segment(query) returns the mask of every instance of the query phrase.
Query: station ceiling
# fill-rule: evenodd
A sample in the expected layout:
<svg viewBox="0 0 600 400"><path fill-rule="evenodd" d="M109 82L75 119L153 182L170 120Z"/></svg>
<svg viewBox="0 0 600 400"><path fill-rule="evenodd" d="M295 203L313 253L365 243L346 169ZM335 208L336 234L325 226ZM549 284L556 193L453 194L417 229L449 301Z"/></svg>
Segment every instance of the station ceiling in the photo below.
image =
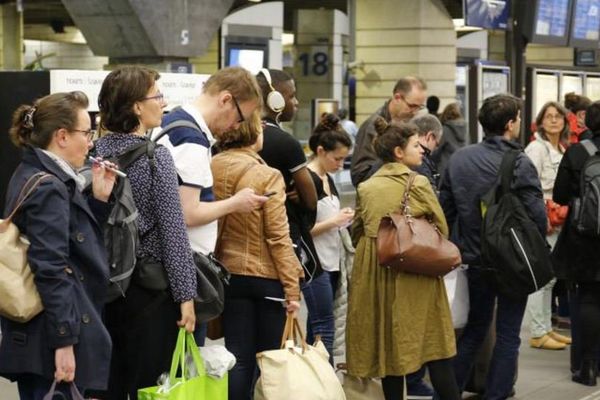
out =
<svg viewBox="0 0 600 400"><path fill-rule="evenodd" d="M74 25L73 21L60 0L20 0L23 5L24 11L24 24L46 24L50 25L57 31L62 26L70 26ZM294 11L297 9L316 9L320 8L333 9L337 9L343 12L347 13L348 0L284 0L285 6L284 29L288 31L293 30L293 25ZM441 0L453 18L462 18L462 0ZM231 11L252 3L247 0L235 0ZM0 4L7 3L15 3L16 0L0 0ZM262 0L265 1L278 1L276 0ZM403 0L397 0L400 4Z"/></svg>

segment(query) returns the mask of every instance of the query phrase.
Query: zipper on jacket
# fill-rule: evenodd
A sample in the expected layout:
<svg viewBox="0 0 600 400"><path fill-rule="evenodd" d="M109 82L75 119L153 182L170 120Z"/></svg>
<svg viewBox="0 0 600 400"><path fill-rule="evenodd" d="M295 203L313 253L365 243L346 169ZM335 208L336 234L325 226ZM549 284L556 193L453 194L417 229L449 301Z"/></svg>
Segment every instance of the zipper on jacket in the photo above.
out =
<svg viewBox="0 0 600 400"><path fill-rule="evenodd" d="M535 292L539 290L536 278L535 277L533 270L528 257L514 229L515 228L510 228L510 230L521 252L524 257L531 275L532 277L535 288Z"/></svg>

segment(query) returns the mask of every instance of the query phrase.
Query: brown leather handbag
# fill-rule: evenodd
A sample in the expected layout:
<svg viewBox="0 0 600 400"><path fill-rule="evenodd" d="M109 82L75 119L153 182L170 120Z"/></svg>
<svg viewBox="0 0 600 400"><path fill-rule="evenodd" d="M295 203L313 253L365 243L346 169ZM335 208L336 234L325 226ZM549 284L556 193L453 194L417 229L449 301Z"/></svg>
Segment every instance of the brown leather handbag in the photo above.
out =
<svg viewBox="0 0 600 400"><path fill-rule="evenodd" d="M414 180L417 174L412 172L409 177L400 210L383 217L379 226L377 238L377 252L379 264L384 267L396 269L400 271L436 277L443 276L461 264L461 257L459 249L451 242L445 238L433 223L425 217L416 218L412 216L409 205L410 193Z"/></svg>

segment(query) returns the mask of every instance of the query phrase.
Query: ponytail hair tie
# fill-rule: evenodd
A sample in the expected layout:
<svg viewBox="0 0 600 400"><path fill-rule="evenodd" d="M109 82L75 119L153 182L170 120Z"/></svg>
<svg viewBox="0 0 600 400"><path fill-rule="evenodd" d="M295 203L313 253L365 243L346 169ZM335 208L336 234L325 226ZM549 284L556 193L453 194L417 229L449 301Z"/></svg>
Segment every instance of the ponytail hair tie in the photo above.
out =
<svg viewBox="0 0 600 400"><path fill-rule="evenodd" d="M32 129L34 128L33 117L33 115L37 109L34 105L25 114L23 120L23 124L25 128Z"/></svg>

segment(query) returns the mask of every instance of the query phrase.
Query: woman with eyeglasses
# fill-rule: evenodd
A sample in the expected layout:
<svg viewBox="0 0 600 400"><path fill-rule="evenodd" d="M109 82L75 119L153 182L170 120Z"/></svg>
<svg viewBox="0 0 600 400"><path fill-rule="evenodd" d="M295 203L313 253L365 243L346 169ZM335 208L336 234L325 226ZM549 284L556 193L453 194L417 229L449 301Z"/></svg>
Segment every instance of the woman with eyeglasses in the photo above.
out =
<svg viewBox="0 0 600 400"><path fill-rule="evenodd" d="M130 165L125 171L130 182L134 201L138 211L140 246L137 252L137 263L131 283L124 296L108 304L106 310L106 323L113 340L114 346L108 392L105 398L110 400L137 399L137 389L155 385L160 374L170 369L170 363L178 332L178 325L192 333L195 324L194 299L196 292L196 275L179 196L177 175L172 157L166 147L148 147L146 152ZM112 71L104 80L98 99L102 129L107 132L96 144L97 154L104 158L114 157L143 142L149 142L146 132L160 125L165 102L157 87L158 73L151 69L139 66L125 66ZM161 291L139 273L142 265L149 265L164 276L166 289Z"/></svg>
<svg viewBox="0 0 600 400"><path fill-rule="evenodd" d="M555 245L566 216L566 210L563 211L562 221L556 217L562 208L552 201L553 190L559 166L569 142L570 135L568 117L568 110L556 102L546 102L538 113L536 120L537 131L534 135L535 140L529 143L525 151L535 166L540 179L548 215L548 226L546 238L551 247ZM571 338L553 330L551 321L552 309L551 305L553 288L557 279L553 280L538 291L529 296L526 311L530 319L530 346L537 349L554 350L561 350L571 343Z"/></svg>
<svg viewBox="0 0 600 400"><path fill-rule="evenodd" d="M103 164L95 164L92 168L92 190L84 195L85 178L77 172L83 166L92 143L87 97L81 92L51 94L36 101L33 105L22 105L14 112L10 135L13 143L23 151L22 160L11 178L6 199L5 219L17 208L12 221L29 243L27 257L44 309L27 322L17 322L5 317L0 318L3 339L0 343L0 376L17 382L20 400L42 400L55 380L59 382L56 390L71 400L67 383L73 382L82 390L100 390L106 388L111 350L111 339L101 319L104 304L102 300L108 285L108 267L101 228L110 210L109 198L115 181L115 174ZM6 225L0 224L0 232L4 232ZM31 190L30 196L21 196Z"/></svg>

